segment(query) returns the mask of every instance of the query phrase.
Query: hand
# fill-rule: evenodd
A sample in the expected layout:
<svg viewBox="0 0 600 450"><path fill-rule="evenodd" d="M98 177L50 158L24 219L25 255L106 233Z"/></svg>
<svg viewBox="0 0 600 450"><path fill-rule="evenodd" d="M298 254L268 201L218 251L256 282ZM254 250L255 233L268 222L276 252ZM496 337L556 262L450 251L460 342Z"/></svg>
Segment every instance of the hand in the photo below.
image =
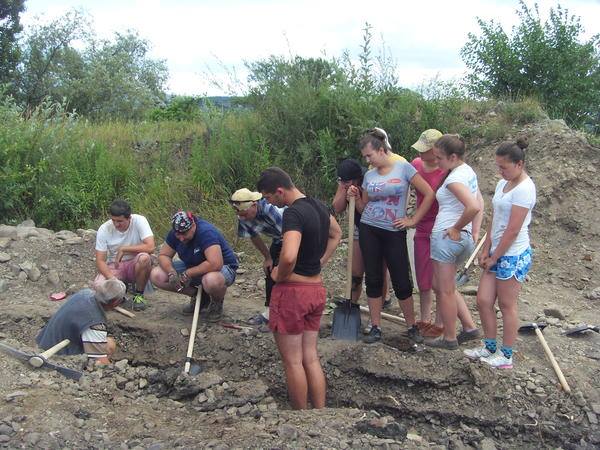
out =
<svg viewBox="0 0 600 450"><path fill-rule="evenodd" d="M168 273L168 282L171 287L176 290L178 289L179 278L178 274L174 271Z"/></svg>
<svg viewBox="0 0 600 450"><path fill-rule="evenodd" d="M360 193L358 187L353 185L350 185L347 190L347 193L346 198L348 199L351 197L359 197L360 195Z"/></svg>
<svg viewBox="0 0 600 450"><path fill-rule="evenodd" d="M484 269L484 270L489 271L489 269L497 263L497 258L496 258L492 256L485 257L481 265Z"/></svg>
<svg viewBox="0 0 600 450"><path fill-rule="evenodd" d="M116 254L114 262L114 267L117 268L118 268L119 264L121 261L124 255L124 252L119 248Z"/></svg>
<svg viewBox="0 0 600 450"><path fill-rule="evenodd" d="M278 267L276 266L274 267L273 267L270 273L270 275L272 279L274 282L278 282Z"/></svg>
<svg viewBox="0 0 600 450"><path fill-rule="evenodd" d="M416 222L413 217L402 217L404 218L397 219L393 222L393 226L398 229L406 229L415 227L416 223Z"/></svg>
<svg viewBox="0 0 600 450"><path fill-rule="evenodd" d="M189 286L191 282L191 278L187 273L187 271L185 271L180 274L179 275L177 285L177 292L181 291Z"/></svg>
<svg viewBox="0 0 600 450"><path fill-rule="evenodd" d="M266 276L268 276L271 272L273 269L273 261L271 257L264 259L263 264L263 270Z"/></svg>
<svg viewBox="0 0 600 450"><path fill-rule="evenodd" d="M481 251L478 256L477 261L478 261L478 265L483 268L483 265L485 261L488 257L485 251Z"/></svg>
<svg viewBox="0 0 600 450"><path fill-rule="evenodd" d="M445 233L445 236L447 236L454 241L458 242L460 239L461 232L455 228L453 227L451 227L447 229Z"/></svg>

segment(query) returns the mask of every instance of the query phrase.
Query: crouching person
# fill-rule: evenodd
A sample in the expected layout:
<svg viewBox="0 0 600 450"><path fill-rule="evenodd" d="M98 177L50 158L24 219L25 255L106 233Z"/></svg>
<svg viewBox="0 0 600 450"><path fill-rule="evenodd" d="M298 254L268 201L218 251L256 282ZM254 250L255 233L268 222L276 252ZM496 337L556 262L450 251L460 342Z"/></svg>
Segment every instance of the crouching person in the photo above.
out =
<svg viewBox="0 0 600 450"><path fill-rule="evenodd" d="M283 361L290 401L293 409L307 409L309 399L314 408L325 407L326 381L319 359L317 346L320 323L326 300L326 292L322 282L321 269L333 253L341 238L341 228L322 202L306 196L295 187L287 173L275 166L263 172L256 186L268 202L279 207L288 206L283 215L282 233L283 241L279 262L270 274L275 282L270 303L269 325Z"/></svg>
<svg viewBox="0 0 600 450"><path fill-rule="evenodd" d="M115 279L110 279L96 283L96 289L83 289L72 295L58 310L50 319L37 336L36 341L41 348L46 350L64 340L69 338L70 344L59 352L60 355L66 355L87 354L89 363L102 365L110 363L110 358L116 348L116 341L107 335L107 321L105 312L117 306L123 301L126 288L122 281Z"/></svg>
<svg viewBox="0 0 600 450"><path fill-rule="evenodd" d="M207 310L206 319L211 322L218 322L223 316L223 302L227 288L233 284L238 266L238 260L230 246L216 227L210 223L195 216L190 212L178 211L172 218L172 229L167 236L158 256L159 266L154 268L151 273L151 282L160 289L184 294L190 297L190 302L183 310L183 314L191 314L194 310L198 286L202 285L203 291L210 296L201 302L200 311ZM178 261L173 259L176 253L179 257Z"/></svg>

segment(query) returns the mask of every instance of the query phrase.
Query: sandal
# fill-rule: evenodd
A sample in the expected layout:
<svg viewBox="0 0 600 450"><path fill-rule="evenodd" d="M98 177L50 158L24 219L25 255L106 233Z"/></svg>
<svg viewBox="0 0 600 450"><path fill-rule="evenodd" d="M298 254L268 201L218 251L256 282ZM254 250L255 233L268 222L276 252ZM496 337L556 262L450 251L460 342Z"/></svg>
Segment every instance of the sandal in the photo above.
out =
<svg viewBox="0 0 600 450"><path fill-rule="evenodd" d="M269 321L261 314L257 314L246 321L247 324L255 326L267 325Z"/></svg>

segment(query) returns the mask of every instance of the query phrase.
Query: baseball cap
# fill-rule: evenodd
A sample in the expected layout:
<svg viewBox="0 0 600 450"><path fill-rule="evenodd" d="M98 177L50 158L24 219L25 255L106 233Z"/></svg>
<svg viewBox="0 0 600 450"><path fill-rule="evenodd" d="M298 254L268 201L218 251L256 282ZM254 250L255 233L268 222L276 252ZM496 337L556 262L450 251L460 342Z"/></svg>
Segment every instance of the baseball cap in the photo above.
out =
<svg viewBox="0 0 600 450"><path fill-rule="evenodd" d="M436 129L429 129L422 132L418 140L411 147L421 153L426 152L432 148L437 141L443 134Z"/></svg>
<svg viewBox="0 0 600 450"><path fill-rule="evenodd" d="M258 192L253 192L246 188L242 188L234 192L231 197L229 201L236 210L240 211L244 211L251 207L254 203L262 198L262 194Z"/></svg>
<svg viewBox="0 0 600 450"><path fill-rule="evenodd" d="M345 182L361 178L367 170L362 166L354 159L345 159L338 165L337 170L337 174L340 180Z"/></svg>
<svg viewBox="0 0 600 450"><path fill-rule="evenodd" d="M173 230L177 233L184 233L191 229L194 223L193 216L191 212L179 211L172 216L172 226Z"/></svg>

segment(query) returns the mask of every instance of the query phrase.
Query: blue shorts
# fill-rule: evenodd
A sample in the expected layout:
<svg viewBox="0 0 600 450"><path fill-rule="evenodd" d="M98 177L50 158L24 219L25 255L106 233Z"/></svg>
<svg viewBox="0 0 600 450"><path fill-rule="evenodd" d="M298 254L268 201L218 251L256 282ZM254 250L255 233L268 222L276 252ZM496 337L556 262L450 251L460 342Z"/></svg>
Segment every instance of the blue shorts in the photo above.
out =
<svg viewBox="0 0 600 450"><path fill-rule="evenodd" d="M524 282L525 278L531 267L533 253L531 248L529 247L524 252L517 256L503 256L498 259L497 263L488 270L495 273L498 280L508 280L514 276L518 282Z"/></svg>
<svg viewBox="0 0 600 450"><path fill-rule="evenodd" d="M460 240L456 241L452 240L449 236L445 235L445 231L431 233L430 244L431 242L430 255L431 259L443 263L459 265L470 256L474 249L474 243L471 234L467 231L461 231Z"/></svg>
<svg viewBox="0 0 600 450"><path fill-rule="evenodd" d="M236 276L236 269L232 267L224 264L220 272L224 277L226 286L230 286L234 283ZM184 272L188 268L184 262L178 259L171 262L175 270L179 273ZM202 276L193 277L190 284L192 286L198 286L201 284Z"/></svg>

